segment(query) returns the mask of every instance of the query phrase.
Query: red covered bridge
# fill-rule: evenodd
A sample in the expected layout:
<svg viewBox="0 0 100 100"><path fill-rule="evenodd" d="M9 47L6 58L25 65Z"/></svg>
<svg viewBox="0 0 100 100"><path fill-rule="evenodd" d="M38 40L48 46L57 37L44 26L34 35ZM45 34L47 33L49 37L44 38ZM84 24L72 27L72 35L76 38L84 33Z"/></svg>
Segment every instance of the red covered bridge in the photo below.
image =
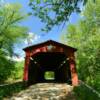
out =
<svg viewBox="0 0 100 100"><path fill-rule="evenodd" d="M78 85L78 76L76 71L75 62L75 51L77 51L78 50L74 48L52 40L48 40L48 41L38 44L27 47L22 50L24 50L26 55L25 58L24 75L23 80L28 82L28 84L31 84L41 82L47 82L49 81L44 78L44 73L47 71L53 71L55 73L54 76L54 80L51 81L54 82L62 82L60 83L64 82L69 83L75 86Z"/></svg>

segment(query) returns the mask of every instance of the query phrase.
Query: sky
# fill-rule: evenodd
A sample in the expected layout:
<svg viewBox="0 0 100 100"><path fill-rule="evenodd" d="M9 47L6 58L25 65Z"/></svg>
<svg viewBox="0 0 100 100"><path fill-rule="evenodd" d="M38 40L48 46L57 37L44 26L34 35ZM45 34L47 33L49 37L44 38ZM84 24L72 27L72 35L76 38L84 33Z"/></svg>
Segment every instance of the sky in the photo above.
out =
<svg viewBox="0 0 100 100"><path fill-rule="evenodd" d="M78 23L76 22L80 19L80 15L75 13L73 13L70 17L69 21L68 21L66 26L62 29L62 27L58 27L58 26L53 28L52 31L48 32L50 33L45 33L41 31L41 28L43 28L44 24L40 22L40 18L39 20L38 18L33 16L29 17L22 22L21 23L22 26L25 26L29 28L29 33L31 33L35 34L36 38L33 40L36 40L31 43L34 44L35 44L39 42L45 41L50 39L60 42L60 37L63 32L63 31L67 29L67 25L70 23L74 23L72 24ZM5 0L7 4L8 3L17 3L15 2L22 4L22 8L23 12L27 13L31 11L30 7L28 5L29 0ZM19 48L16 48L16 52L21 51L22 53L22 48L26 47L27 46L29 45L27 44L25 44L22 46L19 45Z"/></svg>

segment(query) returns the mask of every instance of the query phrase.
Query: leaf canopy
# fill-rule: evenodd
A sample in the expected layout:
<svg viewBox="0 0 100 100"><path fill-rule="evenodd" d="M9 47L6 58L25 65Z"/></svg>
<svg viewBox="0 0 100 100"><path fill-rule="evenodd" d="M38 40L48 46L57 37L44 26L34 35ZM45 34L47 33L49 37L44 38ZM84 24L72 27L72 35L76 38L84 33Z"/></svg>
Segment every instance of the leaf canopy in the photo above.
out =
<svg viewBox="0 0 100 100"><path fill-rule="evenodd" d="M31 14L41 19L42 22L45 23L45 26L42 30L47 32L51 30L54 26L59 25L65 25L65 24L69 19L69 18L73 12L79 13L81 12L80 5L81 4L85 5L86 4L88 0L30 0L29 6L31 7L32 11L32 13Z"/></svg>

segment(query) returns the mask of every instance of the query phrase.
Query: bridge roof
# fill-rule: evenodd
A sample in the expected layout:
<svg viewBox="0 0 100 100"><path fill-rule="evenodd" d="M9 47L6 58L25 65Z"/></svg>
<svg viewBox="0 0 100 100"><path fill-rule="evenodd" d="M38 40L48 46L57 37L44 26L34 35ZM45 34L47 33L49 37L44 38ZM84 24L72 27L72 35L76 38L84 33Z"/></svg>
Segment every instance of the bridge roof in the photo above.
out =
<svg viewBox="0 0 100 100"><path fill-rule="evenodd" d="M23 49L25 51L36 48L39 48L43 46L50 45L55 45L61 47L65 49L70 49L74 51L77 51L77 49L75 48L62 43L54 41L55 40L49 40L47 41L33 45L26 47Z"/></svg>

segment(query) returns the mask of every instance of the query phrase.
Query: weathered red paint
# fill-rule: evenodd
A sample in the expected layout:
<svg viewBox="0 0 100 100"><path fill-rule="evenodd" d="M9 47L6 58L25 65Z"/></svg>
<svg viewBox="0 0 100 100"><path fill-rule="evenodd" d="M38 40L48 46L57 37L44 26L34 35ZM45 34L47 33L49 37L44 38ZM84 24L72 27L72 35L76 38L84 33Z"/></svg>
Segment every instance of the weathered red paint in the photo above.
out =
<svg viewBox="0 0 100 100"><path fill-rule="evenodd" d="M74 59L70 59L69 63L70 61L69 65L70 63L71 76L72 80L72 84L73 86L77 86L78 84L78 76L76 70L75 63Z"/></svg>
<svg viewBox="0 0 100 100"><path fill-rule="evenodd" d="M30 61L30 57L40 52L64 52L69 59L70 70L71 72L72 85L77 86L78 84L78 76L76 70L75 58L74 55L75 57L74 53L76 50L76 49L71 47L57 42L50 40L48 41L46 41L46 42L31 46L24 49L24 50L26 54L25 60L24 73L23 79L24 81L28 81L28 68ZM49 45L53 45L54 46L50 51L48 48Z"/></svg>
<svg viewBox="0 0 100 100"><path fill-rule="evenodd" d="M36 53L43 52L47 52L47 47L40 47L42 48L38 48L35 50L30 51L32 52L28 51L30 50L26 51L25 63L24 68L24 74L23 79L24 81L28 81L28 68L30 61L30 57L36 54Z"/></svg>
<svg viewBox="0 0 100 100"><path fill-rule="evenodd" d="M27 51L26 54L25 61L24 70L24 74L23 79L24 81L28 81L28 67L30 60L30 51Z"/></svg>

